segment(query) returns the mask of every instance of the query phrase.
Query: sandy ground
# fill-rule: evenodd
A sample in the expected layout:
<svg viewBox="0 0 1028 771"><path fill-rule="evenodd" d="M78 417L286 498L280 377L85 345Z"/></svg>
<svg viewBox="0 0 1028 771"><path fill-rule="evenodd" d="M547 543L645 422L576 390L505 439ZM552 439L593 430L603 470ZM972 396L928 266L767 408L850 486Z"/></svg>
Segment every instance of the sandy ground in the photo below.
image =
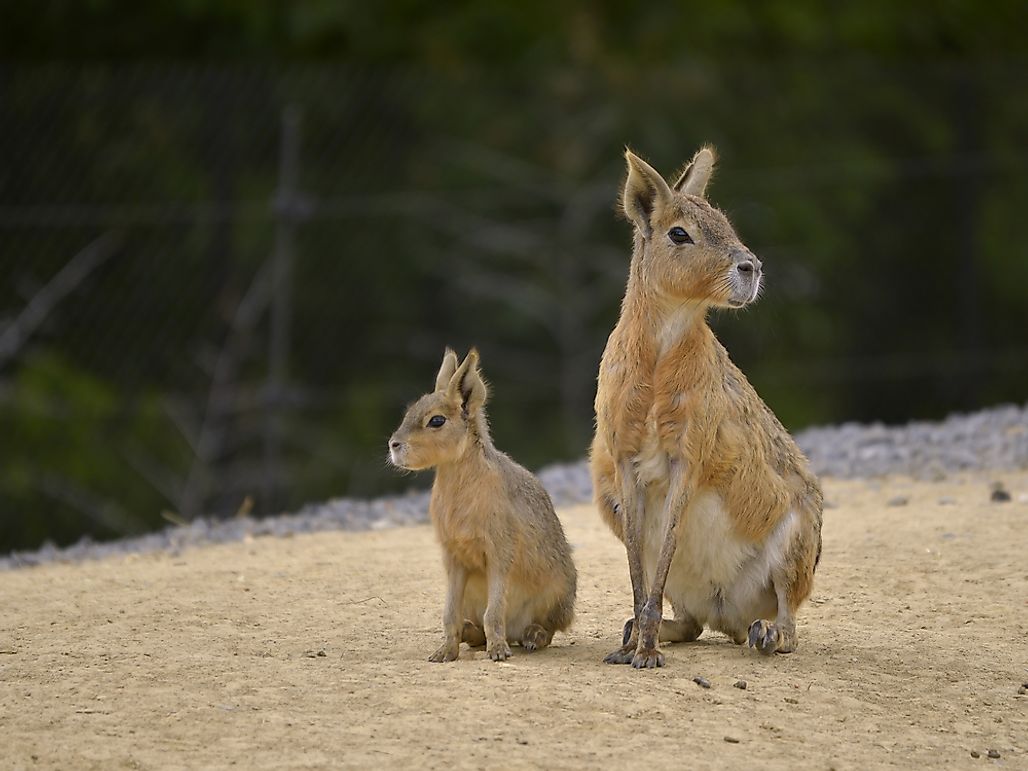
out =
<svg viewBox="0 0 1028 771"><path fill-rule="evenodd" d="M707 632L695 643L665 647L667 667L647 672L600 662L617 643L630 601L624 551L587 506L561 512L580 571L578 616L574 629L545 651L497 664L465 648L456 664L430 664L425 660L438 644L443 582L438 551L429 527L267 539L166 554L25 569L0 574L0 768L294 767L643 767L841 768L942 766L1028 768L1028 696L1017 694L1028 673L1028 473L956 477L937 484L904 480L826 482L825 548L814 596L799 619L800 647L793 655L764 658ZM1014 498L1006 504L988 502L988 482L1002 477ZM886 506L896 495L909 497L908 506ZM696 686L693 676L705 676L711 688Z"/></svg>

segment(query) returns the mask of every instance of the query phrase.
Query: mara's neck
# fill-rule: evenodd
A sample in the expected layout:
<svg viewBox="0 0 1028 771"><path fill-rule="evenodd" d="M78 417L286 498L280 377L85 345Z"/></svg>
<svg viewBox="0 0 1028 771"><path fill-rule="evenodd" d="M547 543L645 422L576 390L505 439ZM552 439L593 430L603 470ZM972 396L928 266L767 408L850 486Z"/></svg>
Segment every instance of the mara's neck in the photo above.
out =
<svg viewBox="0 0 1028 771"><path fill-rule="evenodd" d="M471 421L471 427L464 449L454 459L435 465L436 484L463 484L462 480L478 476L491 465L492 459L497 453L490 436L487 422L483 412L479 412Z"/></svg>
<svg viewBox="0 0 1028 771"><path fill-rule="evenodd" d="M670 297L649 285L639 273L638 259L634 257L621 312L622 320L634 334L639 336L640 348L652 351L654 356L659 359L677 349L686 341L695 343L709 338L712 334L706 320L709 304L698 301L685 301Z"/></svg>

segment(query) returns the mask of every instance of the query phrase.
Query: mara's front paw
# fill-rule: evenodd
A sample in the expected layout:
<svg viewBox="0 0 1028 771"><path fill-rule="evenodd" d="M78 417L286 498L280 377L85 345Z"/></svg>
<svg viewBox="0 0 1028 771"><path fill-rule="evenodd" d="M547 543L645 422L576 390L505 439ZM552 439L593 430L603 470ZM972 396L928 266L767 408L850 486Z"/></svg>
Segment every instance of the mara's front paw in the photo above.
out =
<svg viewBox="0 0 1028 771"><path fill-rule="evenodd" d="M632 666L637 669L662 667L665 662L664 656L657 648L642 648L636 651L631 661Z"/></svg>
<svg viewBox="0 0 1028 771"><path fill-rule="evenodd" d="M512 652L506 640L491 642L487 644L487 654L492 661L505 661L512 656Z"/></svg>
<svg viewBox="0 0 1028 771"><path fill-rule="evenodd" d="M453 644L446 642L429 657L428 661L436 663L450 662L456 660L459 655L459 644Z"/></svg>

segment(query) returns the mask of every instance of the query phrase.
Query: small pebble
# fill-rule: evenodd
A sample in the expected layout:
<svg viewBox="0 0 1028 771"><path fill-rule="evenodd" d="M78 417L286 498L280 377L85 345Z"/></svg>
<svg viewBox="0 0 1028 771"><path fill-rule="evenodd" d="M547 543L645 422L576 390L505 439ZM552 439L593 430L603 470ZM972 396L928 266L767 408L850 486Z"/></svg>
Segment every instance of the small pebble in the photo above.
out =
<svg viewBox="0 0 1028 771"><path fill-rule="evenodd" d="M989 749L987 752L987 757L993 759L997 759L1001 757L1000 753L994 749Z"/></svg>
<svg viewBox="0 0 1028 771"><path fill-rule="evenodd" d="M956 505L957 501L956 499L950 496L945 496L938 499L938 505Z"/></svg>
<svg viewBox="0 0 1028 771"><path fill-rule="evenodd" d="M979 752L975 750L971 750L970 753L971 757L976 758L976 759L981 757Z"/></svg>
<svg viewBox="0 0 1028 771"><path fill-rule="evenodd" d="M744 680L738 680L732 685L736 688L743 690L747 690L747 682Z"/></svg>
<svg viewBox="0 0 1028 771"><path fill-rule="evenodd" d="M1007 502L1011 501L1011 495L1004 487L1002 483L997 481L992 484L990 498L991 502Z"/></svg>
<svg viewBox="0 0 1028 771"><path fill-rule="evenodd" d="M793 704L797 704L799 703L797 699L790 697L785 697L784 700L786 703Z"/></svg>
<svg viewBox="0 0 1028 771"><path fill-rule="evenodd" d="M896 496L889 499L886 505L890 507L897 507L906 506L909 502L909 498L905 496Z"/></svg>
<svg viewBox="0 0 1028 771"><path fill-rule="evenodd" d="M1024 685L1023 685L1018 688L1018 694L1020 695L1024 695L1028 692L1028 688Z"/></svg>
<svg viewBox="0 0 1028 771"><path fill-rule="evenodd" d="M695 676L692 681L702 688L708 689L712 688L710 682L705 678L701 676Z"/></svg>
<svg viewBox="0 0 1028 771"><path fill-rule="evenodd" d="M728 743L737 744L741 741L737 738L729 736L724 736L724 741Z"/></svg>

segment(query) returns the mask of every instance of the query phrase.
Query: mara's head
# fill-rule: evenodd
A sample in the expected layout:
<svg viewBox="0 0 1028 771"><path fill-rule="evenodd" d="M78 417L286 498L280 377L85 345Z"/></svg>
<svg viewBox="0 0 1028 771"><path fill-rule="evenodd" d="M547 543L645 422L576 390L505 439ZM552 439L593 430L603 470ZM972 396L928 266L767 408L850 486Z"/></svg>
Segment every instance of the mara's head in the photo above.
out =
<svg viewBox="0 0 1028 771"><path fill-rule="evenodd" d="M726 217L706 200L705 191L712 174L716 158L712 148L705 147L697 152L687 167L671 185L647 163L630 151L626 152L628 172L623 192L623 209L636 228L636 269L641 280L673 301L693 302L724 307L741 308L756 299L761 285L761 263L740 240Z"/></svg>
<svg viewBox="0 0 1028 771"><path fill-rule="evenodd" d="M432 392L424 395L408 407L402 422L389 440L389 458L393 465L406 470L422 470L458 460L476 441L488 440L484 409L487 398L487 388L479 369L479 355L475 349L471 350L463 362L459 362L455 352L447 348Z"/></svg>

